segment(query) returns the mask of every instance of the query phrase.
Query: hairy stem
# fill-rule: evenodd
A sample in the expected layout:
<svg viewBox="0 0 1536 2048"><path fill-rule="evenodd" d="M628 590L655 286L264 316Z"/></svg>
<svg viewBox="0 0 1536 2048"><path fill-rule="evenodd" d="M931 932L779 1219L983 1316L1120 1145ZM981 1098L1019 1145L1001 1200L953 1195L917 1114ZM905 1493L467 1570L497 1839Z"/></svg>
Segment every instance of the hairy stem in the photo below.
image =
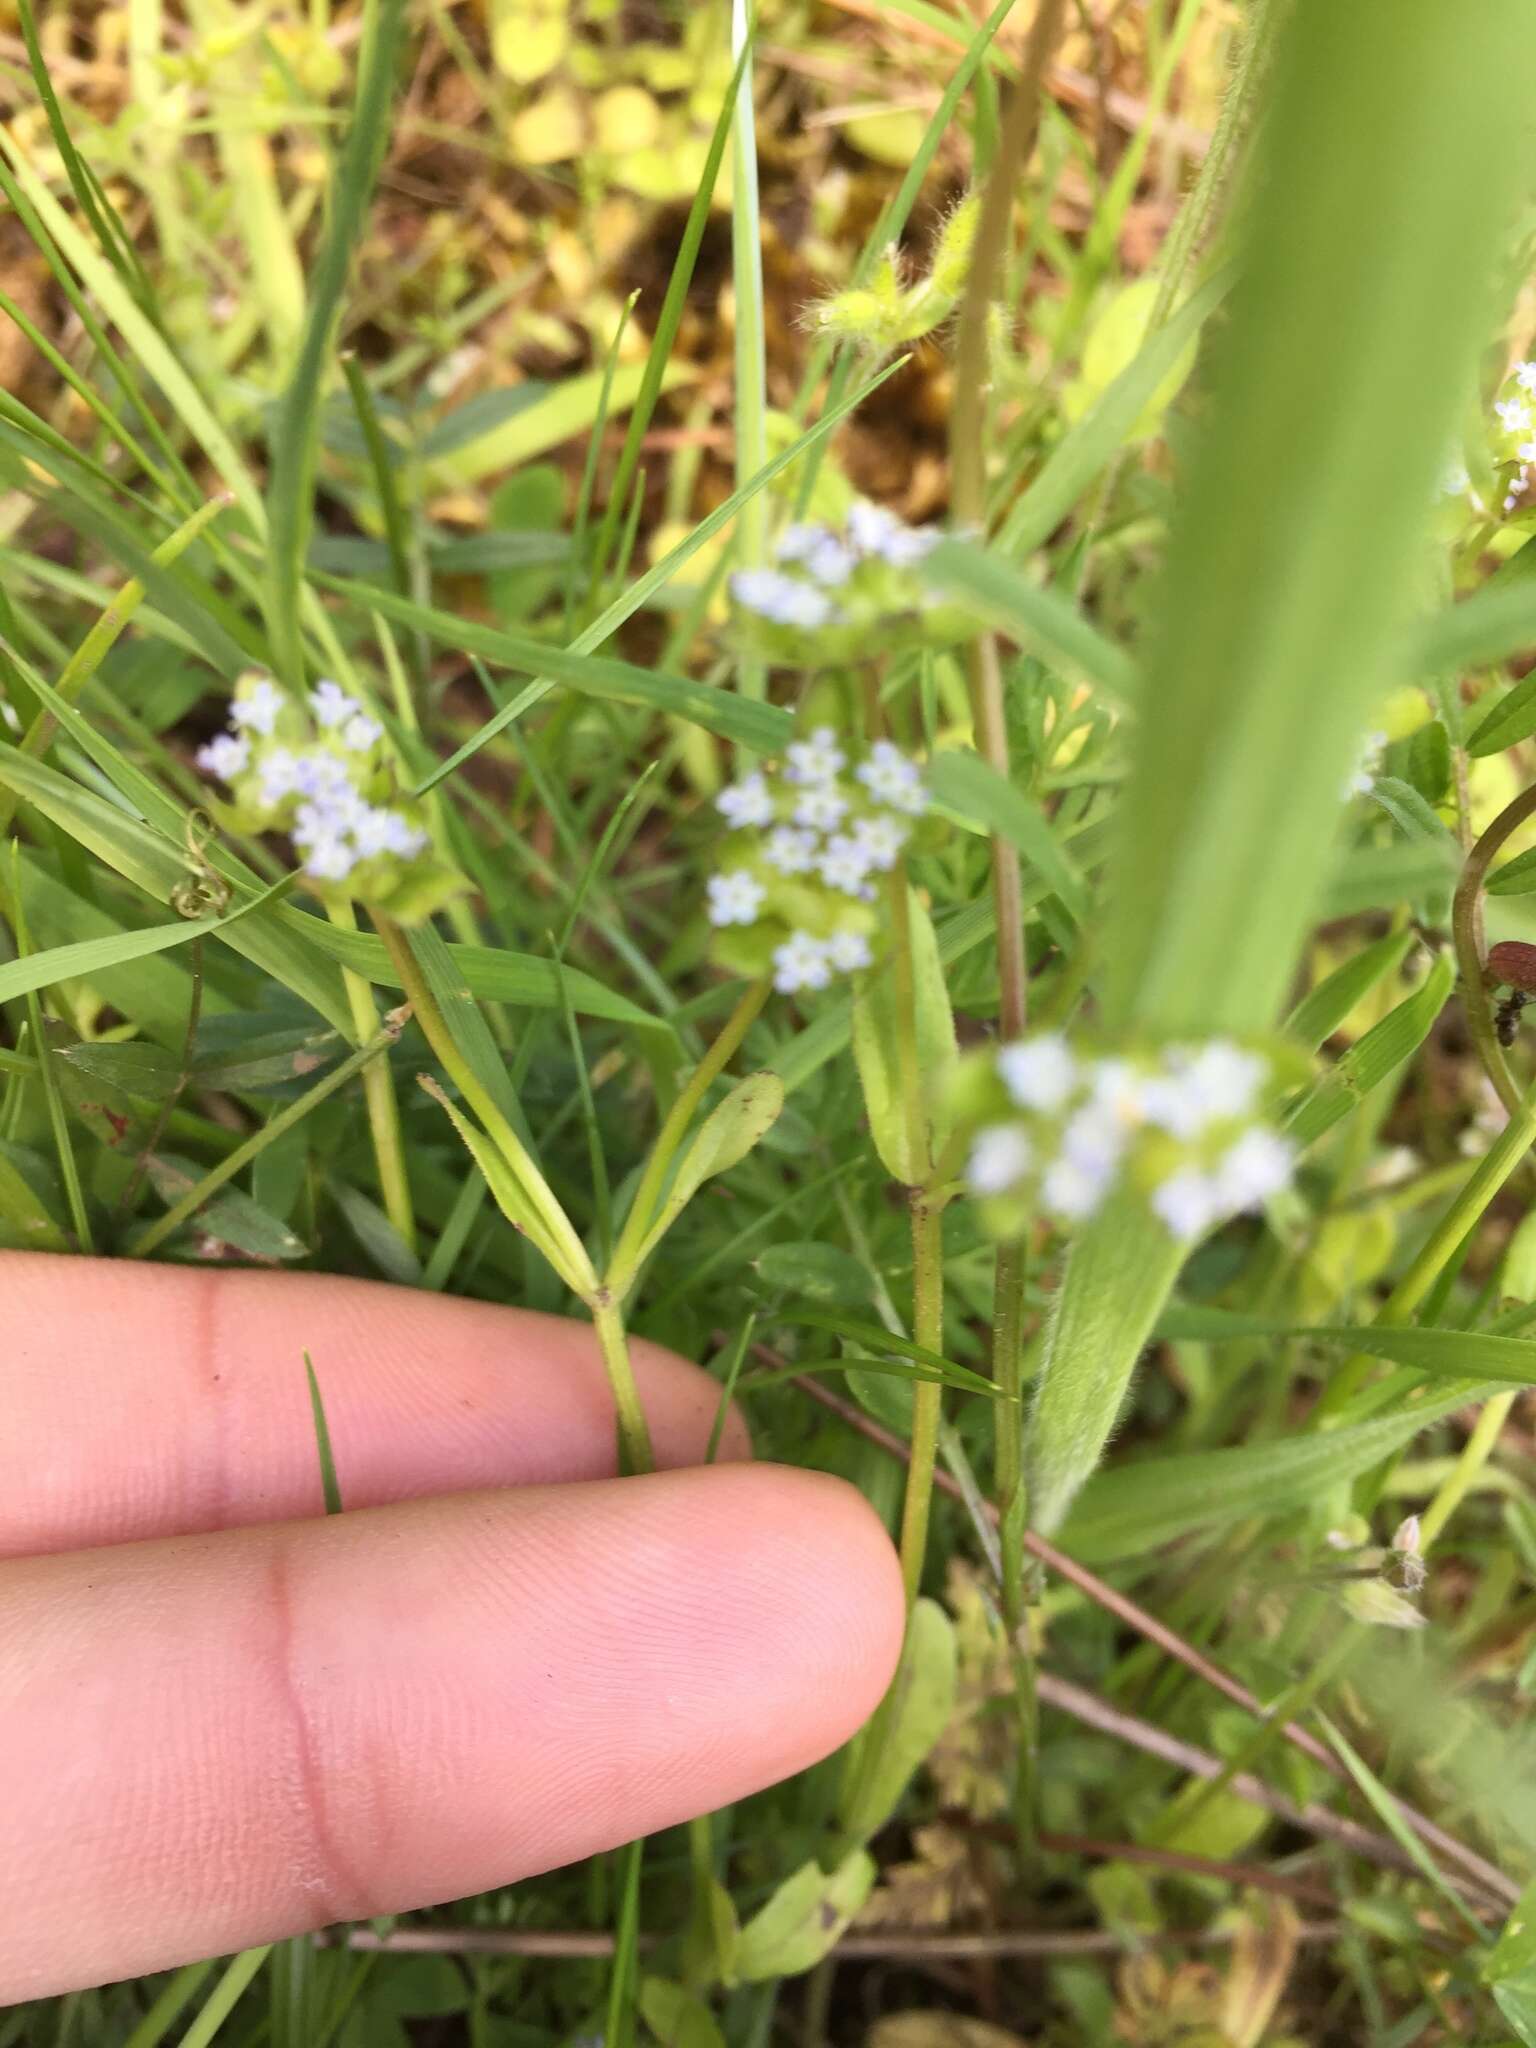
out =
<svg viewBox="0 0 1536 2048"><path fill-rule="evenodd" d="M941 1413L942 1386L937 1382L921 1381L914 1383L911 1455L901 1523L900 1551L904 1584L909 1608L918 1596L926 1553ZM920 1189L910 1195L914 1264L913 1341L934 1352L943 1348L942 1208L928 1200Z"/></svg>

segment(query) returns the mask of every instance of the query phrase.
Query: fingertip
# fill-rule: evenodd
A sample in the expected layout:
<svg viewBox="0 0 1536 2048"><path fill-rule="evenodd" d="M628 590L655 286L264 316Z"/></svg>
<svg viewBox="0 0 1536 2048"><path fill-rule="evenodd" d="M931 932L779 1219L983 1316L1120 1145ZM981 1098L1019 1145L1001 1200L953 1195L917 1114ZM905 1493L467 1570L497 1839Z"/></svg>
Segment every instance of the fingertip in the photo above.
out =
<svg viewBox="0 0 1536 2048"><path fill-rule="evenodd" d="M863 1495L839 1477L800 1468L756 1464L716 1478L713 1506L719 1522L754 1551L752 1626L784 1664L789 1690L797 1694L796 1751L785 1769L800 1769L836 1748L860 1727L884 1696L896 1668L905 1631L905 1600L899 1561L885 1526ZM763 1598L762 1582L772 1581L773 1598Z"/></svg>

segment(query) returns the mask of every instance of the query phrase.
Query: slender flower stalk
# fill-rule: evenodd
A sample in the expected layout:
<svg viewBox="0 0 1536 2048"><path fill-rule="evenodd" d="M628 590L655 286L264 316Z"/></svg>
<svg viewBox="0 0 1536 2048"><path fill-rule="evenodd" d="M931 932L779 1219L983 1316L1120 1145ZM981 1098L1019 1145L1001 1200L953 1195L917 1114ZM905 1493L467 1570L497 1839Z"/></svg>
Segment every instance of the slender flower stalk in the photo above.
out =
<svg viewBox="0 0 1536 2048"><path fill-rule="evenodd" d="M1064 26L1065 0L1041 0L1026 46L1021 76L1009 92L976 230L970 271L959 317L951 427L951 514L955 525L985 530L987 515L988 316L1006 267L1015 201L1038 131L1043 73ZM1028 1260L1022 1240L1000 1243L994 1263L992 1369L1001 1394L994 1420L993 1491L999 1514L1004 1622L1014 1658L1020 1735L1015 1807L1022 1841L1033 1832L1036 1714L1024 1595L1023 1402L1024 1294ZM999 966L999 1026L1005 1040L1021 1037L1027 1022L1027 974L1020 860L1012 841L993 833L990 848ZM1011 767L1002 676L996 635L981 634L970 651L971 698L978 749L991 767L1006 780Z"/></svg>

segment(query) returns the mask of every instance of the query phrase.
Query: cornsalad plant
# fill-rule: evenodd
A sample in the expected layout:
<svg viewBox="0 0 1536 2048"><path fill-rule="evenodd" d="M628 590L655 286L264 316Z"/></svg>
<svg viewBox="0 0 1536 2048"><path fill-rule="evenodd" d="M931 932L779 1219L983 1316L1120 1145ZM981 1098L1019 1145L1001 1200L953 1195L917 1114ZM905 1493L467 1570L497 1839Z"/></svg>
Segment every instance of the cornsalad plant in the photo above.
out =
<svg viewBox="0 0 1536 2048"><path fill-rule="evenodd" d="M0 621L1 1245L196 1261L305 1262L587 1316L603 1352L626 1474L654 1461L629 1355L635 1329L707 1359L772 1454L852 1476L900 1542L908 1635L890 1694L845 1755L725 1816L430 1920L427 1962L356 1930L234 1959L201 2004L206 1967L0 2021L0 2040L406 2042L667 2044L859 2040L858 1957L875 2048L957 2041L925 1969L995 2042L1536 2039L1536 1818L1525 1704L1536 1681L1536 1524L1520 1390L1536 1382L1536 1241L1526 1215L1536 1108L1519 1012L1536 990L1535 679L1536 332L1528 295L1532 33L1516 0L1154 6L1147 122L1107 174L1048 92L1068 9L901 10L955 52L862 248L795 310L800 387L768 348L754 103L755 23L731 9L708 77L726 80L648 343L618 305L590 373L455 399L441 354L490 304L378 352L387 296L369 226L417 23L399 0L212 37L203 69L170 66L157 10L132 10L148 129L96 130L55 87L30 0L19 6L39 120L0 127L0 186L70 320L60 342L8 295L0 305L57 380L58 406L0 403L7 514ZM734 474L696 522L689 455L648 559L647 438L692 377L679 336L714 204L730 207ZM1128 283L1116 247L1182 61L1218 15L1226 98L1151 271ZM944 365L949 497L922 522L856 487L857 451L925 361ZM230 232L222 210L178 233L188 194L164 143L206 91L252 303L222 340L196 313L197 250ZM594 83L600 49L537 7L495 30L512 89ZM265 133L290 118L325 136L351 76L320 213L284 206ZM538 142L576 87L502 109ZM639 117L629 55L603 120ZM1088 178L1090 222L1067 235L1054 212ZM532 1976L523 1953L548 1935L571 1960ZM474 66L451 8L432 32Z"/></svg>

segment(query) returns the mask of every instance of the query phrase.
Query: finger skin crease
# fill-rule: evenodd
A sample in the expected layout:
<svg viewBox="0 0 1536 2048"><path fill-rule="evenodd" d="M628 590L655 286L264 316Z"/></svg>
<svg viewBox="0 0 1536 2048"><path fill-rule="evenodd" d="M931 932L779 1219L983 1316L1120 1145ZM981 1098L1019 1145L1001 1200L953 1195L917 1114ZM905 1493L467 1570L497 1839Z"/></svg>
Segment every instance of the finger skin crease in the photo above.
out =
<svg viewBox="0 0 1536 2048"><path fill-rule="evenodd" d="M340 1782L334 1759L324 1756L305 1694L296 1654L291 1545L281 1538L271 1543L262 1601L266 1611L267 1639L258 1657L290 1739L274 1757L274 1798L281 1831L291 1845L292 1872L301 1926L310 1930L344 1920L370 1918L378 1909L342 1847L327 1793L327 1781Z"/></svg>

